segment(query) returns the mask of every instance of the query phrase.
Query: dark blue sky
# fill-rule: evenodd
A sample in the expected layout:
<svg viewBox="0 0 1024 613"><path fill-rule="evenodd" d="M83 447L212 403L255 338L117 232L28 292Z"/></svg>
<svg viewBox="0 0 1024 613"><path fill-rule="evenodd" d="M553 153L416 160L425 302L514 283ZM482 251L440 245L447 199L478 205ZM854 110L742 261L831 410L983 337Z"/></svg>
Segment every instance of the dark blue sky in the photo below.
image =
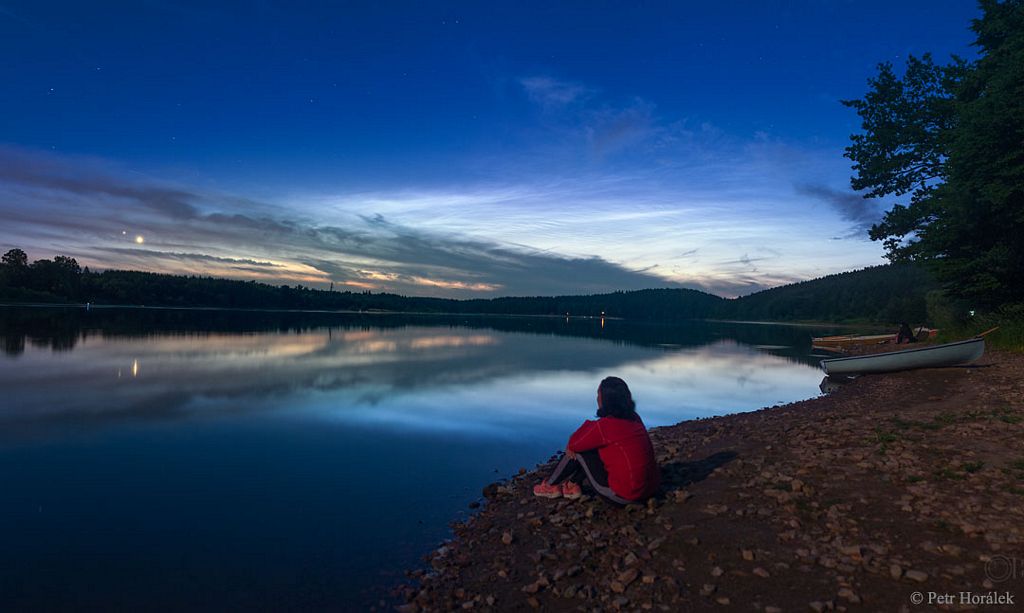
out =
<svg viewBox="0 0 1024 613"><path fill-rule="evenodd" d="M567 292L682 284L728 294L881 262L881 249L859 233L881 210L863 203L848 189L849 164L841 155L858 118L838 100L862 95L877 63L931 51L944 62L952 52L971 57L969 21L979 13L973 2L874 2L556 3L181 3L177 2L15 3L0 1L0 165L1 247L21 246L37 258L65 252L95 266L209 273L455 295Z"/></svg>

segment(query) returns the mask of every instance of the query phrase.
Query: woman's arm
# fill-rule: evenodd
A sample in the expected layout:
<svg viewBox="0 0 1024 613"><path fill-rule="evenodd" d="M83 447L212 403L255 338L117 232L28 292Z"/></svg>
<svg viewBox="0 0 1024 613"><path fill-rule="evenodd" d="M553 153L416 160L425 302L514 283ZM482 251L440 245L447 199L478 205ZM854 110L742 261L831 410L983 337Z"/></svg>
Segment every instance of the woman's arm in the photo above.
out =
<svg viewBox="0 0 1024 613"><path fill-rule="evenodd" d="M603 432L600 420L594 421L588 420L575 432L571 435L566 448L567 452L577 453L599 448L607 445L608 442Z"/></svg>

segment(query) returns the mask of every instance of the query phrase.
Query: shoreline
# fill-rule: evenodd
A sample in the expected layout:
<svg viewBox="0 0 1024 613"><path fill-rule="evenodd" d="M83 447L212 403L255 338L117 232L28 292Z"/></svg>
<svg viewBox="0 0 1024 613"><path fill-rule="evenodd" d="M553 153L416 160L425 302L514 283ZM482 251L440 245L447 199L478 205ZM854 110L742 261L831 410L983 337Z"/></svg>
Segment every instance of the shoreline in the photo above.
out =
<svg viewBox="0 0 1024 613"><path fill-rule="evenodd" d="M1024 355L992 350L973 366L862 376L833 394L750 412L687 421L650 430L665 482L660 493L646 505L619 509L591 497L576 501L537 499L530 490L550 469L552 462L483 489L487 500L479 514L453 526L454 538L427 556L429 569L408 573L414 583L395 588L401 611L469 609L490 610L743 610L748 611L913 610L912 594L955 595L942 609L960 610L959 593L1006 594L1024 603L1024 415ZM970 610L1011 610L1002 605L974 600Z"/></svg>
<svg viewBox="0 0 1024 613"><path fill-rule="evenodd" d="M404 311L377 309L358 310L342 309L278 309L250 307L165 306L161 305L74 303L18 303L0 302L0 308L47 308L111 310L119 309L136 310L205 311L300 314L387 315L462 317L483 318L525 318L588 320L605 320L644 324L673 325L691 322L730 324L780 326L816 328L889 329L886 324L866 322L854 323L820 321L779 321L733 320L713 318L697 318L674 320L649 320L615 316L526 313L451 312L443 311Z"/></svg>

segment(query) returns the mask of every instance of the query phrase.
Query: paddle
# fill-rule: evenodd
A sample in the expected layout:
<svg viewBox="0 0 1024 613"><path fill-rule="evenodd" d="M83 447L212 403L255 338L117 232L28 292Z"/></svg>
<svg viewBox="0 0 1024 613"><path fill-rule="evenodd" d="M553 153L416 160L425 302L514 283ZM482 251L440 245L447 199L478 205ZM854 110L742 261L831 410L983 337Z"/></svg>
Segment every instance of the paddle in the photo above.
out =
<svg viewBox="0 0 1024 613"><path fill-rule="evenodd" d="M979 334L977 334L975 338L980 338L985 336L999 329L999 326L997 326L993 328Z"/></svg>

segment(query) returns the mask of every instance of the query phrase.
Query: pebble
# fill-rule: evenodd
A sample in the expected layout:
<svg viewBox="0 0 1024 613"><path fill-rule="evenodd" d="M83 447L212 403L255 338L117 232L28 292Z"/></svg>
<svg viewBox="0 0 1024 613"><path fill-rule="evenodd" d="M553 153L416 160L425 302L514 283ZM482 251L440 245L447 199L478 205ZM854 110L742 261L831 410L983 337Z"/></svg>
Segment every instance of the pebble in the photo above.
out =
<svg viewBox="0 0 1024 613"><path fill-rule="evenodd" d="M906 571L904 576L907 578L917 582L925 582L928 578L928 574L924 572L919 570L912 569Z"/></svg>
<svg viewBox="0 0 1024 613"><path fill-rule="evenodd" d="M717 587L713 584L704 584L699 592L703 596L709 596L717 590Z"/></svg>
<svg viewBox="0 0 1024 613"><path fill-rule="evenodd" d="M725 596L721 596L717 598L716 597L716 602L722 605L727 605L731 604L731 601L729 597Z"/></svg>
<svg viewBox="0 0 1024 613"><path fill-rule="evenodd" d="M504 531L501 538L503 544L510 545L513 541L513 535L508 531Z"/></svg>
<svg viewBox="0 0 1024 613"><path fill-rule="evenodd" d="M903 569L897 564L891 564L889 568L890 575L892 578L897 580L901 578L903 574Z"/></svg>
<svg viewBox="0 0 1024 613"><path fill-rule="evenodd" d="M717 566L713 567L710 573L713 577L719 577L723 575L725 571L720 567Z"/></svg>
<svg viewBox="0 0 1024 613"><path fill-rule="evenodd" d="M632 568L618 575L617 580L626 586L627 586L636 580L639 574L639 572L636 568Z"/></svg>
<svg viewBox="0 0 1024 613"><path fill-rule="evenodd" d="M855 604L862 602L860 598L851 588L844 587L844 588L839 589L837 593L839 597L843 598L848 601Z"/></svg>
<svg viewBox="0 0 1024 613"><path fill-rule="evenodd" d="M765 569L761 567L755 567L752 572L759 577L766 578L770 577L770 573Z"/></svg>

